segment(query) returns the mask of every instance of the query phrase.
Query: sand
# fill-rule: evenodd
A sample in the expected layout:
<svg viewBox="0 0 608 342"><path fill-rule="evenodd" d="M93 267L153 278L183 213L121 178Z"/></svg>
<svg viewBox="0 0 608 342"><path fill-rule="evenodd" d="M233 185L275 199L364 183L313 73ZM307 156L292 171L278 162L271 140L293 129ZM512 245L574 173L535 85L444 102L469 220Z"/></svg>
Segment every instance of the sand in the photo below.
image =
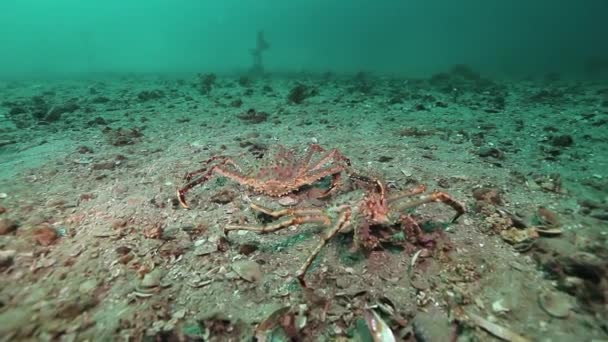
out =
<svg viewBox="0 0 608 342"><path fill-rule="evenodd" d="M253 77L234 75L112 75L68 80L8 82L0 85L0 198L0 340L138 340L148 338L228 341L249 340L255 334L279 341L296 336L302 340L366 339L366 310L375 310L399 341L493 340L502 333L510 340L559 341L606 339L608 287L608 152L608 84L597 81L561 80L555 77L521 80L488 79L461 65L424 80L371 75L296 74ZM273 233L223 232L229 224L263 225L270 220L253 213L250 203L260 203L273 209L310 207L331 211L344 204L357 209L368 188L343 175L343 184L327 199L314 196L330 183L326 178L280 200L259 194L229 178L217 176L187 192L188 210L177 203L176 190L186 185L185 174L201 167L201 163L216 154L232 157L245 176L254 176L261 166L271 164L280 144L294 150L294 158L302 156L311 144L338 150L350 160L352 171L383 182L391 193L421 184L446 193L466 206L467 213L451 224L453 209L443 203L430 203L406 211L432 238L431 242L411 241L404 234L371 250L354 250L352 231L329 240L306 275L306 290L292 278L328 228L318 224L296 225ZM372 231L399 230L400 222L393 222ZM363 216L354 225L370 223ZM504 330L492 329L490 321Z"/></svg>

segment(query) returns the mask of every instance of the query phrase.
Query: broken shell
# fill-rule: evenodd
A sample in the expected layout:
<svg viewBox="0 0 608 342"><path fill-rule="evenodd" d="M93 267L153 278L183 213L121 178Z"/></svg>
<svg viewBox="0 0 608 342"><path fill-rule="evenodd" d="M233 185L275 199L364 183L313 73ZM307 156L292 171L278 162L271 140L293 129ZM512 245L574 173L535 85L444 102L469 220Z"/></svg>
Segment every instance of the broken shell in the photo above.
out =
<svg viewBox="0 0 608 342"><path fill-rule="evenodd" d="M562 234L562 230L559 228L558 228L537 227L536 226L536 231L537 231L539 235L546 236L555 236L560 235Z"/></svg>
<svg viewBox="0 0 608 342"><path fill-rule="evenodd" d="M567 295L562 293L551 291L546 291L539 294L539 303L541 307L546 313L555 318L566 318L569 314L572 307L570 300Z"/></svg>
<svg viewBox="0 0 608 342"><path fill-rule="evenodd" d="M467 310L466 313L476 325L487 331L491 334L501 339L506 341L517 342L529 342L530 340L524 337L505 327L501 326L486 319Z"/></svg>
<svg viewBox="0 0 608 342"><path fill-rule="evenodd" d="M507 307L503 305L503 303L504 299L500 299L492 303L492 311L496 313L506 313L510 311L511 310Z"/></svg>
<svg viewBox="0 0 608 342"><path fill-rule="evenodd" d="M389 327L375 311L369 309L364 311L364 317L372 337L373 342L391 342L396 341L392 331Z"/></svg>
<svg viewBox="0 0 608 342"><path fill-rule="evenodd" d="M541 221L544 225L556 227L560 225L560 222L558 217L557 214L550 210L542 206L537 208L537 216L540 222Z"/></svg>
<svg viewBox="0 0 608 342"><path fill-rule="evenodd" d="M528 228L522 229L512 228L504 230L500 232L501 237L506 241L511 244L517 244L532 240L537 239L539 235L536 228Z"/></svg>
<svg viewBox="0 0 608 342"><path fill-rule="evenodd" d="M262 273L259 264L253 261L249 260L242 260L234 262L231 266L234 272L240 277L245 280L249 282L256 282L262 279Z"/></svg>
<svg viewBox="0 0 608 342"><path fill-rule="evenodd" d="M298 204L298 199L291 196L284 196L278 199L278 203L282 206L292 206Z"/></svg>

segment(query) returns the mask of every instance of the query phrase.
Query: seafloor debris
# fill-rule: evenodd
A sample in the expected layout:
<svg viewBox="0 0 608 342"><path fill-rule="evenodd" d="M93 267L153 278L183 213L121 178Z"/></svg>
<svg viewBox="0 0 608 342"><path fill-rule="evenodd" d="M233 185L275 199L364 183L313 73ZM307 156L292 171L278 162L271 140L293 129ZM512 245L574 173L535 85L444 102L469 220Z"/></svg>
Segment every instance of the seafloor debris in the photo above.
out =
<svg viewBox="0 0 608 342"><path fill-rule="evenodd" d="M569 297L567 294L550 290L539 292L539 304L544 311L551 316L555 318L567 318L573 306Z"/></svg>
<svg viewBox="0 0 608 342"><path fill-rule="evenodd" d="M248 260L240 260L232 263L231 267L234 272L241 278L249 282L256 282L262 279L262 273L259 264L254 261Z"/></svg>
<svg viewBox="0 0 608 342"><path fill-rule="evenodd" d="M142 139L143 135L142 131L138 128L133 128L129 129L121 128L114 129L110 127L107 127L102 130L108 142L109 143L114 146L120 146L136 144L138 142Z"/></svg>
<svg viewBox="0 0 608 342"><path fill-rule="evenodd" d="M237 115L237 118L245 122L252 124L256 124L261 123L267 121L267 120L269 116L267 112L259 111L254 110L256 109L251 108L246 111L242 113Z"/></svg>

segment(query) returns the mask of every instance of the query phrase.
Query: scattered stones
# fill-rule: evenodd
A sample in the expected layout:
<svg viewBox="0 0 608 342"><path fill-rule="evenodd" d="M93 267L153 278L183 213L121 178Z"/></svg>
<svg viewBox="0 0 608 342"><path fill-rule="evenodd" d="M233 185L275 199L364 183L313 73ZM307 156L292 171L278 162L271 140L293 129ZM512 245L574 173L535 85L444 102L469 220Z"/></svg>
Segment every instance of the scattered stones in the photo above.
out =
<svg viewBox="0 0 608 342"><path fill-rule="evenodd" d="M318 94L317 90L308 86L299 83L294 86L290 91L287 98L288 102L292 104L301 104L306 99L310 97L314 96Z"/></svg>
<svg viewBox="0 0 608 342"><path fill-rule="evenodd" d="M259 264L254 261L248 260L241 260L233 263L231 266L234 272L241 278L249 282L256 282L262 279L262 273Z"/></svg>
<svg viewBox="0 0 608 342"><path fill-rule="evenodd" d="M202 256L210 254L215 252L218 250L217 243L215 243L202 239L204 240L199 240L195 241L194 245L195 245L194 255L198 256Z"/></svg>
<svg viewBox="0 0 608 342"><path fill-rule="evenodd" d="M541 222L540 223L547 226L554 226L552 227L560 226L560 221L556 213L542 206L537 209L537 216L538 218Z"/></svg>
<svg viewBox="0 0 608 342"><path fill-rule="evenodd" d="M501 314L509 312L511 310L506 306L504 304L504 299L502 298L498 300L497 300L492 303L492 311L498 314Z"/></svg>
<svg viewBox="0 0 608 342"><path fill-rule="evenodd" d="M19 226L17 222L11 219L7 218L3 218L1 219L0 220L0 235L6 235L11 233L15 231L18 227Z"/></svg>
<svg viewBox="0 0 608 342"><path fill-rule="evenodd" d="M52 244L57 240L59 236L56 230L47 224L43 224L35 230L33 236L35 240L39 245L44 246L48 246Z"/></svg>
<svg viewBox="0 0 608 342"><path fill-rule="evenodd" d="M106 137L109 143L114 146L119 146L130 145L135 144L140 141L144 134L137 128L126 129L122 128L114 129L107 127L102 131Z"/></svg>
<svg viewBox="0 0 608 342"><path fill-rule="evenodd" d="M142 91L138 93L137 97L139 101L144 102L152 100L156 100L160 99L164 97L164 92L160 90L152 90L148 91Z"/></svg>
<svg viewBox="0 0 608 342"><path fill-rule="evenodd" d="M558 173L550 173L552 174L540 175L534 175L533 178L535 183L542 189L546 191L557 193L562 193L562 188L561 175Z"/></svg>
<svg viewBox="0 0 608 342"><path fill-rule="evenodd" d="M556 147L569 147L573 145L574 144L574 140L571 135L559 135L557 136L552 136L549 141L551 145L555 146Z"/></svg>
<svg viewBox="0 0 608 342"><path fill-rule="evenodd" d="M544 311L551 316L555 318L563 319L568 317L571 309L572 309L572 305L569 298L566 294L560 292L552 291L547 291L539 294L539 304Z"/></svg>
<svg viewBox="0 0 608 342"><path fill-rule="evenodd" d="M98 104L102 104L110 102L110 98L103 96L97 96L91 99L91 103Z"/></svg>
<svg viewBox="0 0 608 342"><path fill-rule="evenodd" d="M140 284L141 287L147 289L154 288L160 286L162 275L162 271L158 268L146 274L145 274Z"/></svg>
<svg viewBox="0 0 608 342"><path fill-rule="evenodd" d="M284 196L280 198L279 198L277 202L282 206L288 207L293 206L299 203L299 200L296 198L292 196Z"/></svg>
<svg viewBox="0 0 608 342"><path fill-rule="evenodd" d="M71 100L63 104L51 107L46 114L42 119L42 121L49 122L57 121L61 118L62 114L68 113L72 113L81 108L75 101Z"/></svg>
<svg viewBox="0 0 608 342"><path fill-rule="evenodd" d="M512 228L503 230L499 233L503 239L509 243L514 245L519 244L533 240L537 239L539 236L537 230L534 228L519 229L517 228Z"/></svg>
<svg viewBox="0 0 608 342"><path fill-rule="evenodd" d="M238 253L246 256L250 255L258 249L258 246L253 244L241 244L238 249Z"/></svg>
<svg viewBox="0 0 608 342"><path fill-rule="evenodd" d="M233 191L227 189L223 189L211 196L210 199L212 202L220 204L226 204L232 202L237 196L237 194Z"/></svg>
<svg viewBox="0 0 608 342"><path fill-rule="evenodd" d="M269 115L265 112L260 111L256 111L256 110L252 108L242 113L238 115L237 114L237 118L245 122L252 124L256 124L261 123L267 121Z"/></svg>
<svg viewBox="0 0 608 342"><path fill-rule="evenodd" d="M97 281L94 279L88 279L81 283L79 287L79 292L82 294L87 295L92 294L92 293L97 287Z"/></svg>
<svg viewBox="0 0 608 342"><path fill-rule="evenodd" d="M16 252L15 250L3 250L5 251L0 251L0 268L9 266L13 263Z"/></svg>
<svg viewBox="0 0 608 342"><path fill-rule="evenodd" d="M482 147L476 152L479 156L484 158L491 157L496 159L501 160L505 159L504 153L500 150L496 148L492 147Z"/></svg>
<svg viewBox="0 0 608 342"><path fill-rule="evenodd" d="M452 336L449 318L439 309L431 307L427 310L418 312L412 321L416 339L424 341L450 341Z"/></svg>
<svg viewBox="0 0 608 342"><path fill-rule="evenodd" d="M14 140L0 140L0 147L6 146L9 145L14 144L17 142Z"/></svg>
<svg viewBox="0 0 608 342"><path fill-rule="evenodd" d="M480 188L476 188L473 192L473 196L476 200L484 202L495 205L502 205L503 203L500 190L498 188L488 187L484 187Z"/></svg>

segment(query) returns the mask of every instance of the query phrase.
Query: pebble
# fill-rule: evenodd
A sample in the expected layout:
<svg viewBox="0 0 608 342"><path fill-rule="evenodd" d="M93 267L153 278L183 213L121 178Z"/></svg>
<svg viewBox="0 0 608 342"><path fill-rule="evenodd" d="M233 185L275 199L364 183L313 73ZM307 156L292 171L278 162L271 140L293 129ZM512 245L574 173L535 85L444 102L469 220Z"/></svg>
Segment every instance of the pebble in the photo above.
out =
<svg viewBox="0 0 608 342"><path fill-rule="evenodd" d="M568 296L565 294L553 291L547 291L539 295L539 303L541 307L546 313L555 318L568 318L572 305Z"/></svg>
<svg viewBox="0 0 608 342"><path fill-rule="evenodd" d="M201 244L200 243L197 247L196 245L194 253L196 256L201 256L210 254L216 252L218 248L217 249L217 244L209 242Z"/></svg>
<svg viewBox="0 0 608 342"><path fill-rule="evenodd" d="M0 267L5 267L10 266L13 262L14 258L16 255L16 251L14 250L2 250L4 251L0 251Z"/></svg>
<svg viewBox="0 0 608 342"><path fill-rule="evenodd" d="M144 277L141 282L141 287L146 288L150 288L159 286L162 277L162 273L160 269L156 269L144 275Z"/></svg>
<svg viewBox="0 0 608 342"><path fill-rule="evenodd" d="M79 292L82 294L89 294L93 292L97 287L97 281L94 279L89 279L80 284L79 288Z"/></svg>
<svg viewBox="0 0 608 342"><path fill-rule="evenodd" d="M16 221L6 218L2 218L4 219L0 219L0 235L4 235L9 234L15 231L18 227L18 225Z"/></svg>
<svg viewBox="0 0 608 342"><path fill-rule="evenodd" d="M42 246L48 246L54 243L59 236L56 230L49 225L42 225L34 231L34 238L37 243Z"/></svg>
<svg viewBox="0 0 608 342"><path fill-rule="evenodd" d="M295 198L291 196L282 196L278 201L279 204L286 207L296 205L299 201Z"/></svg>
<svg viewBox="0 0 608 342"><path fill-rule="evenodd" d="M262 273L259 264L254 261L247 260L235 261L231 266L233 270L238 276L247 281L252 282L256 282L262 279Z"/></svg>

